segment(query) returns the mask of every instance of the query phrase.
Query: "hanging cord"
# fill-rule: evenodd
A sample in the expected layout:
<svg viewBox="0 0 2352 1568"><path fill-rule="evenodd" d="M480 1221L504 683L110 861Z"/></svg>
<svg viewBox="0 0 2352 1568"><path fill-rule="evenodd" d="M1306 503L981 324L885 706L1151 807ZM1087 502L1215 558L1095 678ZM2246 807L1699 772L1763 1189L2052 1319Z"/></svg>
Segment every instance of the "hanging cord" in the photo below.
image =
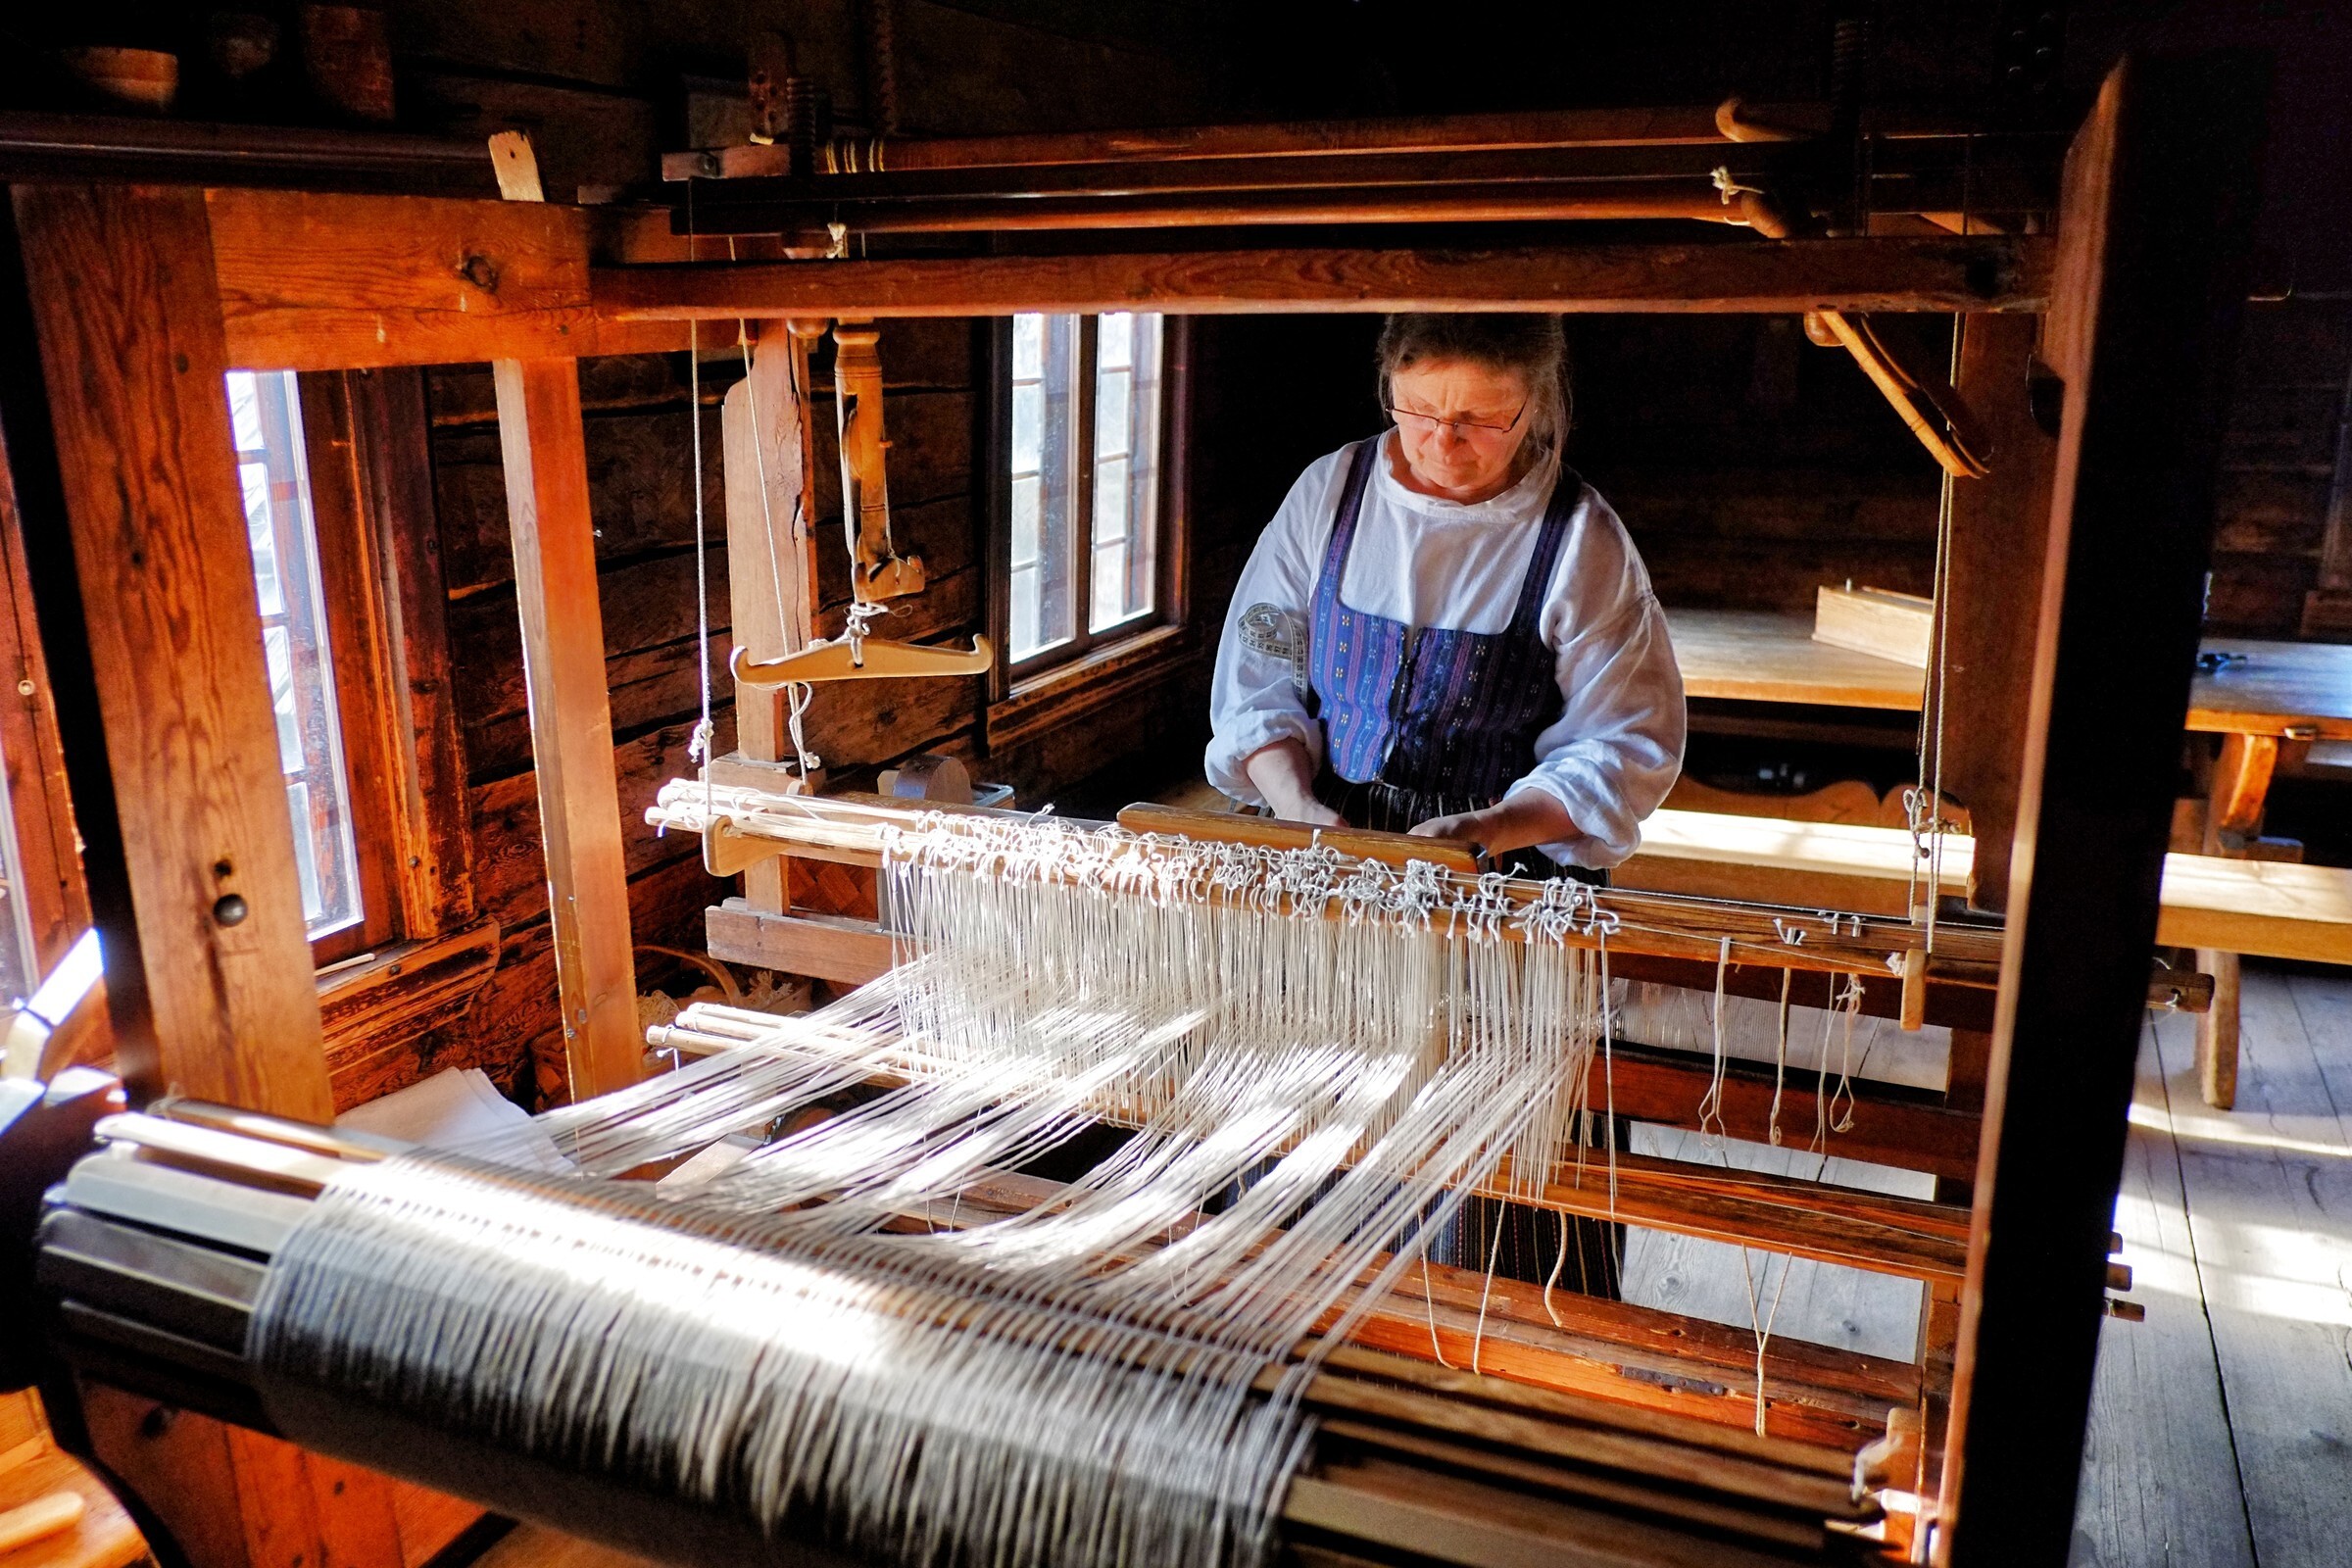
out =
<svg viewBox="0 0 2352 1568"><path fill-rule="evenodd" d="M1778 1028L1775 1064L1775 1089L1768 1119L1768 1140L1772 1147L1780 1147L1783 1142L1780 1121L1787 1066L1791 991L1793 970L1785 967L1778 1013Z"/></svg>
<svg viewBox="0 0 2352 1568"><path fill-rule="evenodd" d="M1947 468L1941 475L1932 596L1936 607L1934 647L1924 694L1923 729L1916 787L1905 791L1906 819L1913 847L1907 898L1914 921L1925 928L1925 952L1934 955L1942 888L1943 848L1947 823L1943 807L1943 776L1945 722L1948 693L1949 587L1956 478ZM1959 379L1965 318L1955 315L1947 374L1955 385Z"/></svg>
<svg viewBox="0 0 2352 1568"><path fill-rule="evenodd" d="M689 317L689 351L690 416L694 501L699 685L699 719L689 740L688 757L701 770L705 791L705 817L715 815L710 767L714 731L711 671L710 656L710 622L708 590L705 474L699 370L699 319ZM687 180L687 249L689 262L695 261L694 180Z"/></svg>
<svg viewBox="0 0 2352 1568"><path fill-rule="evenodd" d="M1731 938L1727 936L1715 953L1715 1070L1707 1079L1707 1092L1698 1102L1698 1136L1711 1151L1724 1147L1724 980L1731 972Z"/></svg>
<svg viewBox="0 0 2352 1568"><path fill-rule="evenodd" d="M1424 1283L1423 1294L1433 1354L1440 1365L1447 1370L1460 1370L1446 1358L1441 1345L1435 1311L1434 1289L1427 1253L1427 1228L1425 1224L1420 1233L1421 1250L1420 1258Z"/></svg>
<svg viewBox="0 0 2352 1568"><path fill-rule="evenodd" d="M1749 1250L1742 1246L1740 1252L1756 1347L1754 1409L1754 1432L1758 1437L1766 1436L1766 1367L1768 1348L1783 1296L1794 1259L1785 1256L1779 1282L1775 1287L1769 1312L1762 1308L1750 1261ZM1767 1271L1769 1275L1769 1257L1767 1253Z"/></svg>
<svg viewBox="0 0 2352 1568"><path fill-rule="evenodd" d="M1935 597L1938 609L1934 664L1933 774L1928 780L1931 816L1929 846L1930 858L1926 911L1926 953L1934 956L1942 889L1941 873L1946 826L1943 790L1946 710L1948 707L1949 586L1956 478L1946 469L1940 485ZM1959 378L1965 318L1955 314L1949 360L1949 380L1955 385Z"/></svg>
<svg viewBox="0 0 2352 1568"><path fill-rule="evenodd" d="M1863 999L1863 982L1859 976L1848 976L1843 1000L1844 1007L1840 1070L1838 1081L1828 1102L1831 1131L1841 1133L1851 1131L1856 1101L1851 1083L1854 1067L1852 1060L1853 1032ZM1842 1096L1843 1109L1838 1107Z"/></svg>
<svg viewBox="0 0 2352 1568"><path fill-rule="evenodd" d="M1608 1222L1617 1223L1618 1177L1617 1137L1613 1083L1613 997L1608 955L1609 925L1596 921L1593 926L1597 950L1599 1015L1599 1046L1604 1071L1604 1136L1607 1157ZM1572 1240L1572 1229L1567 1211L1559 1211L1559 1243L1554 1264L1544 1283L1543 1304L1556 1329L1566 1326L1552 1304L1553 1292L1562 1273ZM1584 1271L1584 1249L1577 1247L1581 1277ZM1589 1112L1587 1138L1590 1143Z"/></svg>
<svg viewBox="0 0 2352 1568"><path fill-rule="evenodd" d="M1490 1299L1504 1232L1508 1223L1507 1212L1498 1204L1488 1204L1493 1211L1494 1233L1488 1255L1485 1280L1482 1288L1478 1317L1473 1340L1470 1369L1474 1375L1482 1373L1481 1354Z"/></svg>
<svg viewBox="0 0 2352 1568"><path fill-rule="evenodd" d="M1606 927L1598 930L1598 957L1601 998L1601 1047L1604 1069L1604 1089L1606 1108L1606 1141L1608 1160L1609 1217L1611 1223L1617 1223L1617 1136L1613 1083L1613 1003Z"/></svg>

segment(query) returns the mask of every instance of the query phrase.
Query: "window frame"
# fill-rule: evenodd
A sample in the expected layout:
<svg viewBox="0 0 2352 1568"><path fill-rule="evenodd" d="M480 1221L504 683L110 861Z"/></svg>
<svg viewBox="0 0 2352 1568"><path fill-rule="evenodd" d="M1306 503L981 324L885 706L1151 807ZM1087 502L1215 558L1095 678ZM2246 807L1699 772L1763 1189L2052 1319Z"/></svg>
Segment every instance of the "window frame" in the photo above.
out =
<svg viewBox="0 0 2352 1568"><path fill-rule="evenodd" d="M0 766L5 766L6 806L17 849L17 895L28 929L30 983L36 987L92 922L51 682L37 623L14 471L0 440L0 676L12 684L14 701L0 701Z"/></svg>
<svg viewBox="0 0 2352 1568"><path fill-rule="evenodd" d="M440 606L442 594L421 373L403 369L302 372L296 378L314 513L313 523L362 900L361 920L312 940L313 964L321 970L393 948L449 935L475 918L464 800L427 753L460 766Z"/></svg>
<svg viewBox="0 0 2352 1568"><path fill-rule="evenodd" d="M1010 469L1012 405L1013 317L989 318L989 422L983 447L989 464L990 534L989 630L999 653L990 692L993 703L1034 695L1072 674L1108 663L1127 664L1139 639L1162 641L1187 622L1189 510L1183 457L1189 420L1189 317L1161 314L1157 465L1154 488L1153 589L1152 608L1097 631L1091 625L1094 542L1096 391L1100 313L1077 313L1081 323L1075 383L1082 391L1072 440L1077 474L1071 485L1073 518L1070 580L1072 633L1068 638L1015 661L1011 648L1012 487Z"/></svg>
<svg viewBox="0 0 2352 1568"><path fill-rule="evenodd" d="M346 696L349 607L328 586L332 511L321 498L320 479L333 483L335 464L318 464L312 451L324 432L313 410L317 378L280 371L230 371L254 377L262 446L234 454L240 466L255 460L265 465L270 496L267 512L279 609L260 608L266 646L275 623L282 628L293 672L294 723L307 737L324 733L316 759L309 739L303 743L307 765L288 782L299 780L308 800L336 783L329 775L340 772L343 800L338 804L353 844L348 867L311 856L322 894L339 903L347 894L357 905L358 916L311 940L316 962L331 961L362 950L384 923L371 914L383 900L359 844L368 825L361 813L360 775L377 760L352 756L355 710ZM301 672L307 660L295 647L306 638L324 643L324 682L305 681ZM294 822L298 860L304 857L305 824ZM281 504L279 493L290 488L292 500Z"/></svg>

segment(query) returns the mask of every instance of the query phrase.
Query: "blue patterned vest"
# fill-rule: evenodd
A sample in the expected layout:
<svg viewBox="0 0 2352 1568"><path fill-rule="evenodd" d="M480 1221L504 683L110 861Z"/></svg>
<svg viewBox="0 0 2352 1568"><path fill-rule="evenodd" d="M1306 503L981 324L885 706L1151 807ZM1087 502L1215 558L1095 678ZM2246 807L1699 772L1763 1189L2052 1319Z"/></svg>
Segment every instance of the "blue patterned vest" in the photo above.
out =
<svg viewBox="0 0 2352 1568"><path fill-rule="evenodd" d="M1500 633L1419 627L1346 608L1341 589L1381 437L1355 447L1314 593L1310 675L1316 710L1326 731L1326 769L1350 784L1377 783L1434 801L1491 804L1535 765L1534 741L1563 710L1553 654L1541 635L1541 611L1570 518L1584 489L1580 474L1563 466L1539 529L1510 622Z"/></svg>

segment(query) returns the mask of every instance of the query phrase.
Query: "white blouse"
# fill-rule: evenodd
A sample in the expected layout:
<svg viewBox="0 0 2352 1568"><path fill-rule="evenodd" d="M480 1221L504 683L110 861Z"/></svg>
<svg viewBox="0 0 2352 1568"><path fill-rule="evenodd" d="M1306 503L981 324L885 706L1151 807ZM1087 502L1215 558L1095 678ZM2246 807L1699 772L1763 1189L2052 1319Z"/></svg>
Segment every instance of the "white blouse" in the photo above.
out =
<svg viewBox="0 0 2352 1568"><path fill-rule="evenodd" d="M1602 868L1625 860L1640 844L1639 823L1660 805L1679 772L1687 728L1683 685L1664 618L1638 552L1609 505L1586 485L1571 516L1540 612L1540 636L1554 653L1564 710L1535 741L1536 765L1505 792L1542 789L1565 806L1580 834L1541 848L1556 861ZM1493 633L1507 629L1560 466L1548 457L1512 488L1485 502L1466 504L1417 494L1395 477L1393 433L1376 456L1340 594L1345 607L1422 628ZM1232 599L1212 684L1206 777L1220 791L1247 804L1264 804L1243 769L1246 758L1281 739L1296 738L1320 766L1324 735L1293 679L1293 664L1261 634L1244 637L1242 620L1254 607L1273 606L1301 649L1311 628L1313 596L1345 481L1348 448L1313 463L1297 481L1254 548Z"/></svg>

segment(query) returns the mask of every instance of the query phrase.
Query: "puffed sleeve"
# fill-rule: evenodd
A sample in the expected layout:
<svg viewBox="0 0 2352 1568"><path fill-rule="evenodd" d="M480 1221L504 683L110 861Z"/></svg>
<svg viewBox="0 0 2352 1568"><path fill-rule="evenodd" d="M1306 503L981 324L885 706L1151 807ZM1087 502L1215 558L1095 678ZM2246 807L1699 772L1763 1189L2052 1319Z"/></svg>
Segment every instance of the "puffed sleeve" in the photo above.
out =
<svg viewBox="0 0 2352 1568"><path fill-rule="evenodd" d="M1535 739L1537 765L1505 794L1539 788L1562 803L1581 833L1573 840L1541 846L1554 860L1596 868L1615 865L1633 854L1640 844L1640 822L1658 808L1680 773L1687 722L1683 684L1664 616L1635 547L1607 504L1589 490L1555 574L1543 618L1545 641L1555 649L1555 673L1564 704L1561 715Z"/></svg>
<svg viewBox="0 0 2352 1568"><path fill-rule="evenodd" d="M1205 778L1225 795L1250 805L1264 804L1242 766L1249 757L1281 739L1298 739L1319 763L1323 745L1321 724L1309 713L1303 685L1315 578L1331 528L1334 494L1345 453L1320 459L1300 475L1260 536L1239 579L1224 625L1211 686L1212 736L1205 755Z"/></svg>

